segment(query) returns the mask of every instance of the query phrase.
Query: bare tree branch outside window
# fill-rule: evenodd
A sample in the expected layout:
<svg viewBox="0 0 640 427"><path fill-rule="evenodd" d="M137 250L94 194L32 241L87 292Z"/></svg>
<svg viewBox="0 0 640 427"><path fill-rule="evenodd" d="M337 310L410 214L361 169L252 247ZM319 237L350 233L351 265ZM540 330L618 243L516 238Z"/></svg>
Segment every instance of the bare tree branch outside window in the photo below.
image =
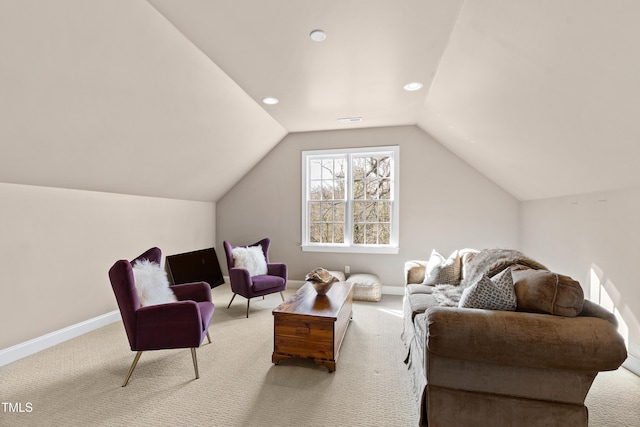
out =
<svg viewBox="0 0 640 427"><path fill-rule="evenodd" d="M387 245L391 243L392 203L392 176L393 158L389 155L364 155L352 155L350 164L348 155L320 157L312 158L309 163L308 186L309 190L308 202L309 243L319 243L340 244L345 242L345 228L347 215L351 216L351 239L355 245ZM351 213L347 214L349 185L353 196ZM351 168L351 181L347 182L349 175L349 168Z"/></svg>

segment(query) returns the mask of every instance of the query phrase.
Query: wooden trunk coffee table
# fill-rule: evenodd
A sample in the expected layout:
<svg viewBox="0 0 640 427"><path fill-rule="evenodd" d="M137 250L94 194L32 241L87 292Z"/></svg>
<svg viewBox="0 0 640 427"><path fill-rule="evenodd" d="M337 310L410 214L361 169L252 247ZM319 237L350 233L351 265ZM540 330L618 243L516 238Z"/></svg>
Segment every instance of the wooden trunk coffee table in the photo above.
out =
<svg viewBox="0 0 640 427"><path fill-rule="evenodd" d="M326 366L330 373L335 371L340 348L350 321L352 317L352 283L336 282L325 296L318 295L310 283L306 283L290 298L273 310L274 322L274 349L271 361L277 365L280 361L296 357L312 359L315 363Z"/></svg>

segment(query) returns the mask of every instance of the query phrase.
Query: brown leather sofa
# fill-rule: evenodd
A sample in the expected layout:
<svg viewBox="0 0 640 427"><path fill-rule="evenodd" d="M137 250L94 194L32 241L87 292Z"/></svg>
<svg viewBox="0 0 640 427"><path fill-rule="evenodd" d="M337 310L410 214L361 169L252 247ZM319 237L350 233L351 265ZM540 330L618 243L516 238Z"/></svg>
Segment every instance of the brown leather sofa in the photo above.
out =
<svg viewBox="0 0 640 427"><path fill-rule="evenodd" d="M588 411L584 401L597 372L617 369L627 357L624 341L617 331L617 321L610 312L583 298L573 315L517 311L507 311L457 307L443 302L437 295L439 286L433 283L422 284L428 274L427 261L409 261L405 265L404 329L402 335L407 351L406 362L412 377L417 408L420 412L420 423L431 427L484 426L588 426ZM512 271L517 296L524 301L523 288L538 304L549 294L553 304L558 303L564 291L557 286L549 292L531 292L531 283L526 283L531 273ZM460 256L460 272L463 286L465 273L473 262L473 257ZM475 264L475 274L482 273ZM488 275L496 271L485 271Z"/></svg>

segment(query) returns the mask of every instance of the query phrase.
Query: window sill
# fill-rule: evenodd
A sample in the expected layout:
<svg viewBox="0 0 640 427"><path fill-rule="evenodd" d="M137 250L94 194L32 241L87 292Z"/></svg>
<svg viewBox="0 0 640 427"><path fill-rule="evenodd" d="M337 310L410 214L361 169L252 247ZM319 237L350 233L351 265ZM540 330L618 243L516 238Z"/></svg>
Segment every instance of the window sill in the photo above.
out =
<svg viewBox="0 0 640 427"><path fill-rule="evenodd" d="M302 252L314 252L337 253L352 253L375 254L399 254L399 246L359 246L325 245L301 245Z"/></svg>

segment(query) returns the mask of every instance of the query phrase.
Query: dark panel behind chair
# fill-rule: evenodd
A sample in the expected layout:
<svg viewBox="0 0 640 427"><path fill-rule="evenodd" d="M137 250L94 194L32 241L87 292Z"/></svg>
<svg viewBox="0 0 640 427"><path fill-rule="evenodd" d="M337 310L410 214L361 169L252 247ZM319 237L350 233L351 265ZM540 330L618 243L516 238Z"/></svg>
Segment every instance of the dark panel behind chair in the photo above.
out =
<svg viewBox="0 0 640 427"><path fill-rule="evenodd" d="M171 284L178 284L202 281L207 282L213 288L225 283L218 259L216 253L215 248L210 248L179 254L171 255L166 257L166 268Z"/></svg>

